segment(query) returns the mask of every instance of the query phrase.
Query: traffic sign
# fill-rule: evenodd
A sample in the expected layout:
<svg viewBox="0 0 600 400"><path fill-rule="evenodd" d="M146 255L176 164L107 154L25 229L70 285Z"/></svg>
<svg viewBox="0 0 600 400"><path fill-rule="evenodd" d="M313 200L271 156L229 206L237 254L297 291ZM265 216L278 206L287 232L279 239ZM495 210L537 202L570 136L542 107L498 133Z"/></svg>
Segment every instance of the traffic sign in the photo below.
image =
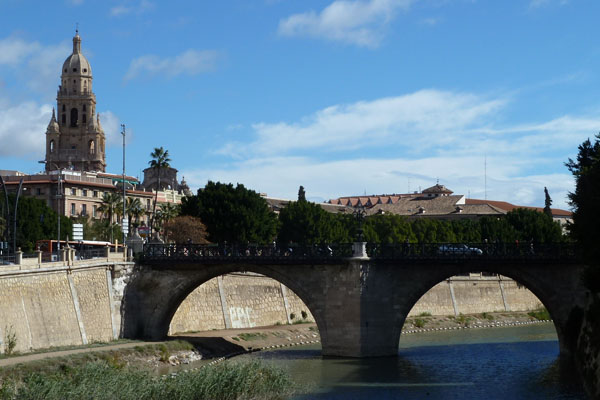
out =
<svg viewBox="0 0 600 400"><path fill-rule="evenodd" d="M73 225L72 223L73 239L74 240L83 240L83 224L78 224L74 223Z"/></svg>

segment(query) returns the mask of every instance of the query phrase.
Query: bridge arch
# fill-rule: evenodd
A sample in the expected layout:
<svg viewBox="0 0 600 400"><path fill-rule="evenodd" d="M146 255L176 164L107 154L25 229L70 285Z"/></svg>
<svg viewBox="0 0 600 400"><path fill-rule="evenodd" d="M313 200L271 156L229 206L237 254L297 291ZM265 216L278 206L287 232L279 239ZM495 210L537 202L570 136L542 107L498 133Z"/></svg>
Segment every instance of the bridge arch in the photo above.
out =
<svg viewBox="0 0 600 400"><path fill-rule="evenodd" d="M530 290L548 310L557 333L561 355L571 356L571 349L575 348L580 316L576 308L583 306L584 299L581 291L574 291L573 288L580 287L580 276L581 268L577 266L570 266L574 269L572 274L564 274L564 265L545 264L541 265L518 265L512 264L480 265L467 262L454 265L447 265L443 267L421 265L411 269L418 272L418 276L412 279L413 285L409 285L404 292L395 299L397 312L393 318L394 324L392 328L395 344L401 340L401 331L409 313L422 296L439 283L443 282L456 275L474 272L484 272L506 276ZM402 269L406 268L405 264Z"/></svg>
<svg viewBox="0 0 600 400"><path fill-rule="evenodd" d="M320 307L318 298L310 288L315 288L299 279L298 266L287 268L275 265L245 265L241 264L219 265L184 265L179 264L176 269L156 267L138 266L124 292L122 311L122 336L130 338L138 338L150 340L160 340L167 337L170 324L175 313L182 303L195 289L212 279L226 274L240 272L250 272L257 273L281 283L295 293L306 306L313 316L318 327L324 326L323 314Z"/></svg>

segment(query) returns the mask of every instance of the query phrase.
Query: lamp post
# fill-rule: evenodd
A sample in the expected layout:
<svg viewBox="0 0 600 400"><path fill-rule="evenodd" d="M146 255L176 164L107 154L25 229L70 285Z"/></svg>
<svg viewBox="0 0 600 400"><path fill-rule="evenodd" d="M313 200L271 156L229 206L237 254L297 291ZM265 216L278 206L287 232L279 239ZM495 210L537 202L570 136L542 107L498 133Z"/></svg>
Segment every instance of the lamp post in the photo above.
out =
<svg viewBox="0 0 600 400"><path fill-rule="evenodd" d="M126 216L126 197L125 174L125 155L126 137L126 133L125 124L121 124L123 140L123 173L122 177L123 193L123 211L122 224L123 240L124 244L127 232L128 235L128 228L127 231L125 225L128 220Z"/></svg>
<svg viewBox="0 0 600 400"><path fill-rule="evenodd" d="M61 180L62 173L62 169L58 167L58 165L54 163L46 161L39 161L39 163L44 164L48 164L48 163L52 165L56 168L58 172L57 183L57 191L56 195L57 207L57 261L60 256L60 250L61 246L60 241L60 207L60 200L62 197L62 178ZM49 250L52 252L52 249Z"/></svg>

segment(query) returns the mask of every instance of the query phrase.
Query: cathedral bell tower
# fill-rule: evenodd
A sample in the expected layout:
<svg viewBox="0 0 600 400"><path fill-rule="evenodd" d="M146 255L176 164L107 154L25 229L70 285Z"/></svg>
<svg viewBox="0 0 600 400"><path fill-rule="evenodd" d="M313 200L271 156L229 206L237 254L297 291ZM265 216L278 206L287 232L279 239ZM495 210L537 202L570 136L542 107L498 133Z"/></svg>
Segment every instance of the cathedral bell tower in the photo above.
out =
<svg viewBox="0 0 600 400"><path fill-rule="evenodd" d="M104 172L106 167L105 156L105 136L96 111L96 97L92 90L92 73L90 64L81 51L81 39L77 31L73 41L73 52L65 61L62 68L61 81L57 94L57 109L54 111L46 132L46 171L61 169L71 169L77 171L97 171Z"/></svg>

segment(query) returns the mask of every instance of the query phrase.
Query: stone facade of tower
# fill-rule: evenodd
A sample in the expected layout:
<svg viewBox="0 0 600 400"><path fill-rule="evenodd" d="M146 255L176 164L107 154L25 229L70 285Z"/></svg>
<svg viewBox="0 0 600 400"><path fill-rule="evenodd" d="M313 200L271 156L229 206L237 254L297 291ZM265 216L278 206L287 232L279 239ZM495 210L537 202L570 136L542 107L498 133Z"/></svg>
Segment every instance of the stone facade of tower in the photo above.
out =
<svg viewBox="0 0 600 400"><path fill-rule="evenodd" d="M73 39L73 52L65 61L62 68L61 81L57 94L57 108L53 114L46 132L46 170L67 169L78 171L97 171L104 172L106 167L105 156L105 136L96 111L96 97L92 90L92 71L89 62L81 52L81 39L78 32Z"/></svg>

